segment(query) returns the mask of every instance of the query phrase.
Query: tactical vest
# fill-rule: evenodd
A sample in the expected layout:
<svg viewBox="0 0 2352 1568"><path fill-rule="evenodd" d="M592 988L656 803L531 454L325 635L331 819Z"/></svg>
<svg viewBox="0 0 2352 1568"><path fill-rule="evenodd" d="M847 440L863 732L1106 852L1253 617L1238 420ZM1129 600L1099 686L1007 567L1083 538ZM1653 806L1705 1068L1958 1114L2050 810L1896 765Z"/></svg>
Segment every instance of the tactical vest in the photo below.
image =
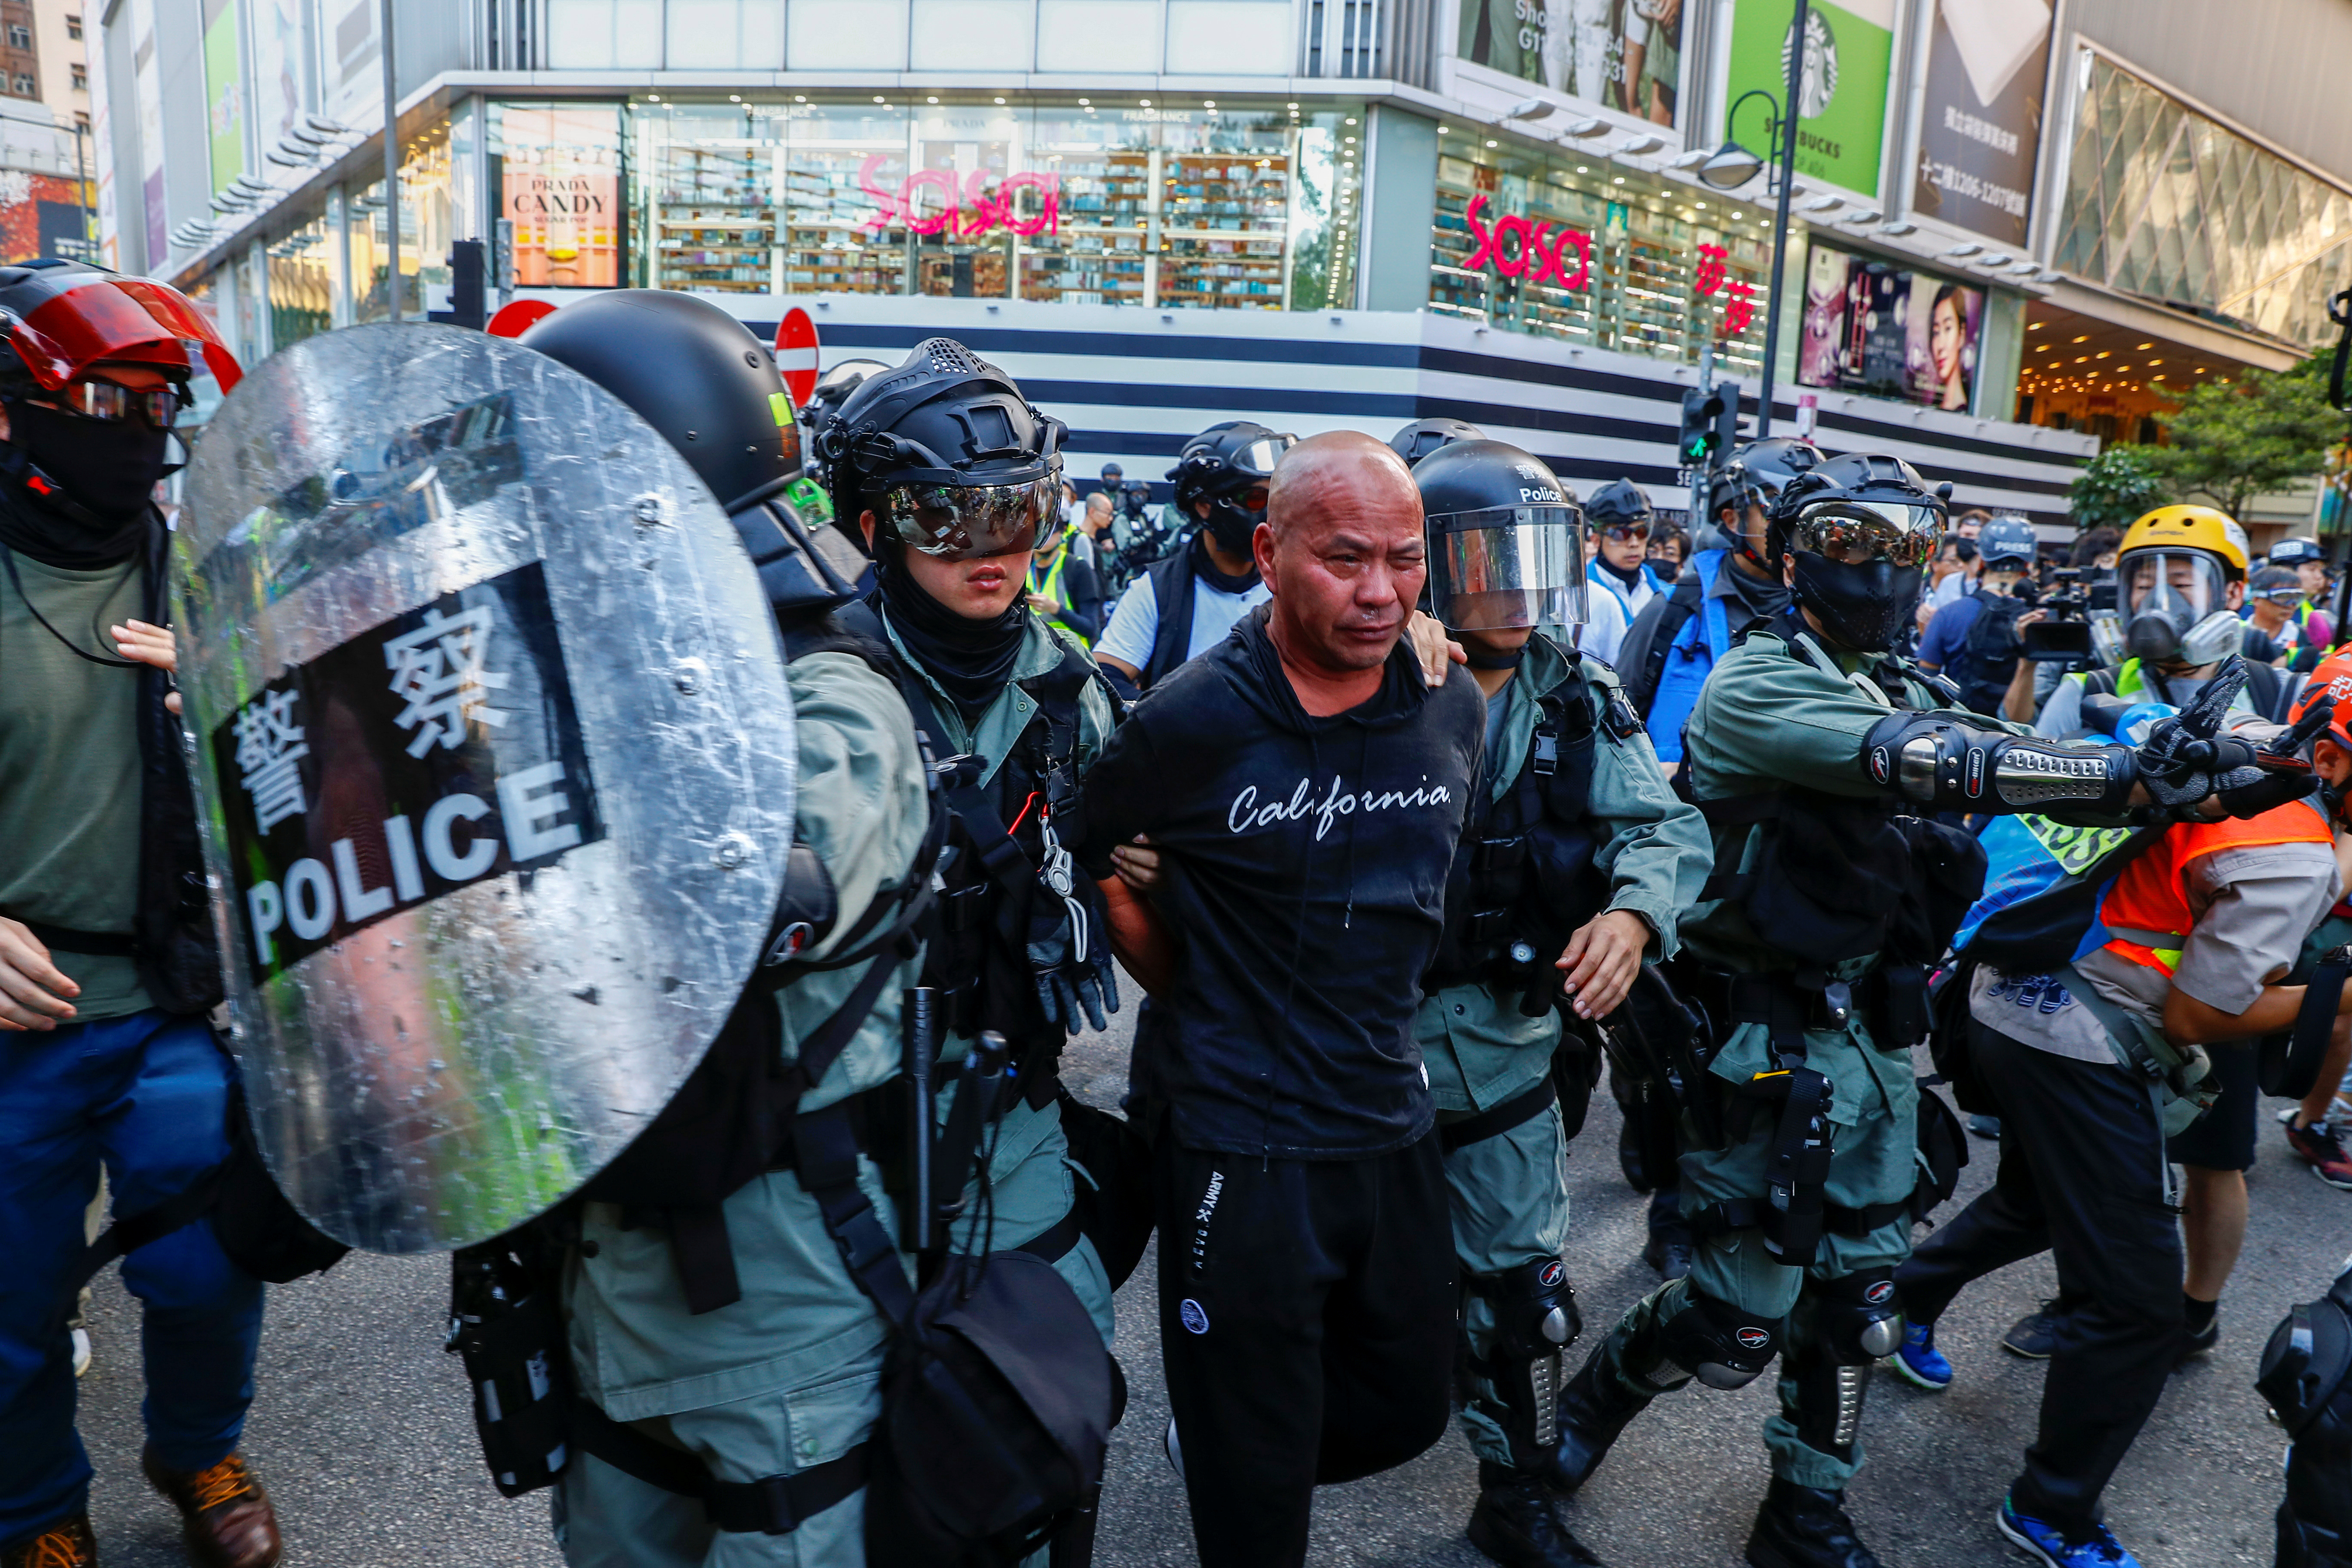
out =
<svg viewBox="0 0 2352 1568"><path fill-rule="evenodd" d="M1188 549L1154 563L1147 571L1155 602L1156 622L1153 647L1138 683L1147 689L1187 660L1197 591L1197 575L1192 566Z"/></svg>
<svg viewBox="0 0 2352 1568"><path fill-rule="evenodd" d="M1707 595L1722 572L1733 569L1728 550L1701 551L1692 562L1696 581L1677 581L1662 609L1639 679L1641 689L1634 694L1661 763L1682 761L1682 732L1709 672L1728 652L1734 641L1724 600Z"/></svg>
<svg viewBox="0 0 2352 1568"><path fill-rule="evenodd" d="M1597 734L1587 684L1577 655L1563 650L1569 672L1538 700L1539 714L1530 745L1510 786L1499 796L1482 789L1446 881L1443 935L1423 984L1426 991L1474 981L1528 993L1523 1007L1532 1017L1549 1010L1557 978L1550 965L1572 934L1605 906L1608 889L1592 864L1596 844L1588 816Z"/></svg>

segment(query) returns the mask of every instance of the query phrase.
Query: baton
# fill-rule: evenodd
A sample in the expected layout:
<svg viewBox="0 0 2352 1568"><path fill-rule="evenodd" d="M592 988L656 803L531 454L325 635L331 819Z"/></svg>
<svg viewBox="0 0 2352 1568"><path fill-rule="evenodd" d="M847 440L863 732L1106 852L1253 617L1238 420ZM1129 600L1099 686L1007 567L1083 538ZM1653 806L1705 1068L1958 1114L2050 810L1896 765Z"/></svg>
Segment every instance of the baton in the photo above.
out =
<svg viewBox="0 0 2352 1568"><path fill-rule="evenodd" d="M912 1170L911 1194L902 1219L905 1247L919 1257L934 1247L934 1211L931 1189L935 1107L933 1068L939 1046L938 989L930 986L915 986L906 990L902 1013L903 1072L908 1082Z"/></svg>

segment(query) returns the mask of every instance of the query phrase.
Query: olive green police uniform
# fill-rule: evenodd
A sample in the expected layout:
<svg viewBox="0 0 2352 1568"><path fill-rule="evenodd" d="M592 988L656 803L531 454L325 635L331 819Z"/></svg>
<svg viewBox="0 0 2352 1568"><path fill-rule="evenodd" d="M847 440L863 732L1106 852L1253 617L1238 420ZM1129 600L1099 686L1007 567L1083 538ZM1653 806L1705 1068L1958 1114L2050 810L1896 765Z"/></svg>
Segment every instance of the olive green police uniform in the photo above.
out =
<svg viewBox="0 0 2352 1568"><path fill-rule="evenodd" d="M1833 989L1803 993L1802 1065L1826 1078L1831 1152L1823 1196L1827 1220L1810 1264L1801 1268L1780 1262L1753 1223L1724 1229L1725 1218L1753 1218L1767 1193L1780 1128L1781 1103L1759 1094L1777 1068L1767 1022L1717 1018L1720 1042L1707 1064L1724 1115L1725 1145L1707 1147L1686 1114L1680 1161L1682 1205L1700 1236L1692 1272L1635 1303L1595 1352L1584 1373L1634 1407L1676 1383L1654 1383L1665 1326L1702 1298L1732 1308L1743 1345L1781 1344L1780 1410L1767 1422L1765 1439L1774 1476L1797 1486L1841 1492L1863 1461L1857 1425L1863 1377L1875 1353L1854 1349L1885 1338L1855 1331L1892 1307L1891 1274L1912 1250L1910 1200L1918 1184L1917 1089L1907 1044L1876 1041L1860 1001L1837 1022L1829 1012ZM1692 795L1705 810L1792 789L1863 803L1887 798L1861 766L1867 735L1895 706L1931 710L1949 706L1908 664L1887 655L1831 654L1816 637L1793 637L1787 616L1750 632L1710 674L1685 732ZM1789 980L1808 964L1751 923L1738 896L1700 902L1681 921L1685 958L1740 981ZM1714 823L1716 867L1737 877L1759 870L1769 827L1750 818ZM1884 955L1874 952L1833 963L1813 977L1864 998ZM2031 731L1952 709L1977 731Z"/></svg>
<svg viewBox="0 0 2352 1568"><path fill-rule="evenodd" d="M722 1209L741 1289L740 1300L698 1316L689 1310L667 1230L623 1227L616 1205L587 1203L567 1289L572 1362L579 1391L613 1418L701 1457L719 1482L746 1482L822 1466L864 1443L877 1414L887 1323L851 1277L814 1200L790 1170L763 1174L725 1199ZM824 864L840 902L833 936L809 952L818 962L876 900L904 885L926 831L928 812L920 752L903 699L893 683L852 655L817 652L787 666L800 759L795 831ZM780 1535L715 1531L698 1501L658 1488L575 1450L555 1500L557 1535L574 1568L798 1568L863 1563L863 1491ZM811 1111L876 1088L900 1071L900 993L915 977L913 965L883 987L877 1006L801 1107ZM807 973L776 994L786 1058L850 996L870 965ZM874 1163L860 1157L860 1184L895 1235L895 1214Z"/></svg>
<svg viewBox="0 0 2352 1568"><path fill-rule="evenodd" d="M1675 797L1643 732L1619 740L1604 722L1604 709L1620 683L1604 664L1582 658L1585 704L1596 738L1587 812L1595 842L1594 868L1609 889L1607 908L1638 914L1654 933L1647 956L1659 959L1675 952L1677 914L1695 900L1709 869L1711 851L1704 821L1694 808ZM1564 1169L1567 1142L1560 1108L1555 1103L1491 1136L1449 1147L1445 1156L1456 1249L1465 1277L1491 1277L1560 1255L1570 1219ZM1442 1134L1513 1104L1545 1084L1563 1026L1556 1009L1527 1017L1519 993L1475 982L1447 985L1424 998L1416 1026ZM1541 712L1538 700L1569 677L1571 655L1546 637L1531 638L1518 670L1489 703L1500 706L1500 737L1486 757L1489 799L1500 802L1528 765ZM1463 1411L1464 1430L1475 1452L1495 1464L1516 1466L1503 1399L1483 1380ZM1465 1304L1465 1331L1473 1359L1486 1363L1496 1350L1496 1313L1485 1295L1473 1291Z"/></svg>

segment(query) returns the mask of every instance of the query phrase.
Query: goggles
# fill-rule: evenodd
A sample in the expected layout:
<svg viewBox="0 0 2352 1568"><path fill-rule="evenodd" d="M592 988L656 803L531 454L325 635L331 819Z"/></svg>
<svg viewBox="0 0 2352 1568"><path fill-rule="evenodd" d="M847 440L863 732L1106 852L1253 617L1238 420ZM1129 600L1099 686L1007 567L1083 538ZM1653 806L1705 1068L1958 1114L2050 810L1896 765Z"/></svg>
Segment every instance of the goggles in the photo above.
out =
<svg viewBox="0 0 2352 1568"><path fill-rule="evenodd" d="M1792 548L1845 564L1859 565L1883 560L1903 568L1923 568L1934 554L1943 537L1944 512L1932 505L1837 500L1802 510L1790 530Z"/></svg>
<svg viewBox="0 0 2352 1568"><path fill-rule="evenodd" d="M1432 613L1449 628L1475 631L1580 623L1587 619L1586 581L1583 564L1584 516L1576 506L1546 505L1491 508L1427 518Z"/></svg>
<svg viewBox="0 0 2352 1568"><path fill-rule="evenodd" d="M2120 595L2126 616L2165 616L2184 629L2226 605L2228 576L2217 558L2201 552L2183 550L2136 551L2119 563Z"/></svg>
<svg viewBox="0 0 2352 1568"><path fill-rule="evenodd" d="M187 405L186 393L175 386L137 391L109 381L74 378L53 392L45 393L40 398L72 415L102 422L119 423L140 417L154 429L168 430L174 426L180 409Z"/></svg>
<svg viewBox="0 0 2352 1568"><path fill-rule="evenodd" d="M1058 515L1060 465L1056 458L1046 474L1016 484L966 486L917 483L890 486L882 492L878 512L882 525L911 550L943 560L967 560L1031 551L1041 523Z"/></svg>
<svg viewBox="0 0 2352 1568"><path fill-rule="evenodd" d="M1648 531L1648 524L1637 522L1622 522L1600 525L1596 531L1601 539L1615 542L1624 542L1639 540L1646 542Z"/></svg>

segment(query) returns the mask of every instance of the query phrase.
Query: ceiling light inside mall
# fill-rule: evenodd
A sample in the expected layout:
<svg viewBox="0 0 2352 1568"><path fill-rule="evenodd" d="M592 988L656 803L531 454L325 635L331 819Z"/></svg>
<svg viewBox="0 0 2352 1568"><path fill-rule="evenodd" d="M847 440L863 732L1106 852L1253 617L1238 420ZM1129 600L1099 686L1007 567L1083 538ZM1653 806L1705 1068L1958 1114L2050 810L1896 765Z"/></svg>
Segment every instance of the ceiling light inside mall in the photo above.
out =
<svg viewBox="0 0 2352 1568"><path fill-rule="evenodd" d="M2111 357L2111 351L2102 351L2096 353L2095 358L2100 360L2104 360Z"/></svg>
<svg viewBox="0 0 2352 1568"><path fill-rule="evenodd" d="M874 97L873 101L878 105L886 105L887 101L886 97L879 95Z"/></svg>
<svg viewBox="0 0 2352 1568"><path fill-rule="evenodd" d="M807 101L805 95L795 95L794 102L804 103Z"/></svg>
<svg viewBox="0 0 2352 1568"><path fill-rule="evenodd" d="M2153 342L2141 342L2136 345L2137 350L2144 352L2153 347Z"/></svg>
<svg viewBox="0 0 2352 1568"><path fill-rule="evenodd" d="M936 95L931 95L926 97L926 103L935 105L940 101Z"/></svg>
<svg viewBox="0 0 2352 1568"><path fill-rule="evenodd" d="M647 96L648 101L654 102L657 102L661 101L660 95L656 93L649 93Z"/></svg>
<svg viewBox="0 0 2352 1568"><path fill-rule="evenodd" d="M1763 158L1736 142L1728 140L1699 167L1698 176L1703 183L1720 190L1735 189L1751 180L1763 167Z"/></svg>
<svg viewBox="0 0 2352 1568"><path fill-rule="evenodd" d="M2161 358L2151 359L2148 363L2151 367L2159 366L2165 363Z"/></svg>
<svg viewBox="0 0 2352 1568"><path fill-rule="evenodd" d="M1625 183L1622 176L1615 176L1612 181L1612 184L1622 186Z"/></svg>
<svg viewBox="0 0 2352 1568"><path fill-rule="evenodd" d="M1590 173L1589 166L1580 165L1576 169L1576 173L1580 174L1586 174Z"/></svg>
<svg viewBox="0 0 2352 1568"><path fill-rule="evenodd" d="M1148 108L1151 107L1151 100L1148 99L1142 99L1139 100L1139 107Z"/></svg>
<svg viewBox="0 0 2352 1568"><path fill-rule="evenodd" d="M730 94L730 102L740 103L742 101L742 97L739 94Z"/></svg>
<svg viewBox="0 0 2352 1568"><path fill-rule="evenodd" d="M1003 97L1000 96L993 99L993 102L998 105L1003 105L1007 100Z"/></svg>
<svg viewBox="0 0 2352 1568"><path fill-rule="evenodd" d="M1499 144L1497 141L1490 139L1486 142L1486 146L1490 149L1497 148Z"/></svg>
<svg viewBox="0 0 2352 1568"><path fill-rule="evenodd" d="M2088 334L2078 335L2072 339L2073 342L2077 344L2084 342L2088 341Z"/></svg>
<svg viewBox="0 0 2352 1568"><path fill-rule="evenodd" d="M1437 127L1437 134L1444 135L1450 133L1450 128L1443 126Z"/></svg>

